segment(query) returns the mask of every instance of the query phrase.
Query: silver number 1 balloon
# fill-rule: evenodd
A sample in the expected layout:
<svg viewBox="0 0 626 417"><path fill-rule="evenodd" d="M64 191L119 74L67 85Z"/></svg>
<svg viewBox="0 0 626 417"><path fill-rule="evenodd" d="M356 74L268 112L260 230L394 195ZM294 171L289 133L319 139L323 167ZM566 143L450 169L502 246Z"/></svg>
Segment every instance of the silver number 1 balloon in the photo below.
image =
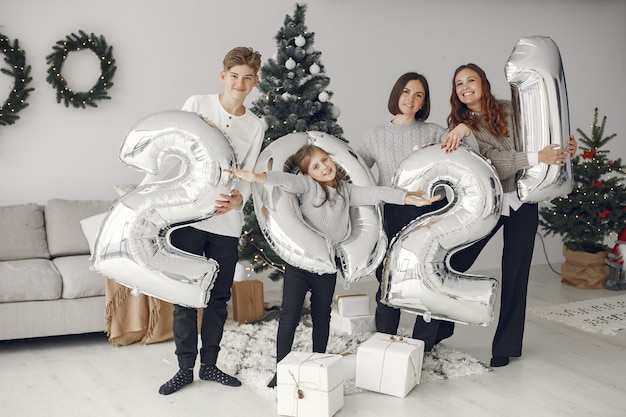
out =
<svg viewBox="0 0 626 417"><path fill-rule="evenodd" d="M505 67L506 78L511 86L516 128L524 152L536 152L551 144L556 144L562 147L567 146L570 132L567 91L561 57L557 46L553 40L547 37L536 36L519 39ZM525 170L518 181L518 195L523 202L537 202L548 201L567 194L573 189L573 180L571 163L568 158L563 166L551 165L541 163Z"/></svg>

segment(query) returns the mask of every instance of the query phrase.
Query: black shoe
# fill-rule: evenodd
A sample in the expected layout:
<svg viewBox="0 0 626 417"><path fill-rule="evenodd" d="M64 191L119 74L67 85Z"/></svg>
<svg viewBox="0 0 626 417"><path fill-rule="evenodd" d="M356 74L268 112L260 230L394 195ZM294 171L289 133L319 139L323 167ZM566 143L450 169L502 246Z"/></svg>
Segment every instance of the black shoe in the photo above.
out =
<svg viewBox="0 0 626 417"><path fill-rule="evenodd" d="M168 381L159 388L159 393L163 395L168 395L173 393L179 390L183 387L193 382L193 370L189 370L179 369L179 371Z"/></svg>
<svg viewBox="0 0 626 417"><path fill-rule="evenodd" d="M268 388L275 388L277 384L277 374L275 373L272 379L267 385Z"/></svg>
<svg viewBox="0 0 626 417"><path fill-rule="evenodd" d="M241 385L241 383L238 379L223 372L214 365L201 365L200 369L199 374L200 379L210 381L214 381L222 384L227 386L236 387Z"/></svg>
<svg viewBox="0 0 626 417"><path fill-rule="evenodd" d="M502 367L508 365L509 361L509 357L503 356L495 356L491 358L490 365L492 367Z"/></svg>

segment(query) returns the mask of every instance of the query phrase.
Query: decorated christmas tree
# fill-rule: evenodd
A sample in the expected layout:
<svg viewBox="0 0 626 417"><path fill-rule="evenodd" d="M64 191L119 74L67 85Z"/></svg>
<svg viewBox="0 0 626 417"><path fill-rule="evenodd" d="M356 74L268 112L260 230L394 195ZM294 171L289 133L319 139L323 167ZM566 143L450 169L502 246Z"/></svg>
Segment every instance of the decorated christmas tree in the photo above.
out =
<svg viewBox="0 0 626 417"><path fill-rule="evenodd" d="M267 146L275 140L294 132L321 131L343 140L343 130L338 124L339 109L330 102L333 92L326 89L330 82L320 58L322 54L313 48L314 40L314 32L309 32L305 23L306 5L297 4L294 15L285 17L284 24L275 37L277 44L277 53L261 66L259 87L261 94L253 104L252 111L264 120L267 126L263 147ZM276 255L264 238L256 220L252 199L244 206L245 222L239 247L240 259L248 261L252 270L257 273L271 268L269 277L274 280L281 278L284 271L284 261Z"/></svg>
<svg viewBox="0 0 626 417"><path fill-rule="evenodd" d="M626 220L626 187L623 182L625 173L623 169L621 158L614 160L608 158L608 151L603 148L608 142L615 138L616 134L604 137L606 117L598 125L598 111L596 107L590 137L580 129L576 130L581 136L579 143L582 154L575 157L573 163L574 189L569 195L552 200L549 205L540 210L540 224L547 233L561 236L565 245L569 250L595 253L607 250L605 239L612 233L617 234L623 227Z"/></svg>

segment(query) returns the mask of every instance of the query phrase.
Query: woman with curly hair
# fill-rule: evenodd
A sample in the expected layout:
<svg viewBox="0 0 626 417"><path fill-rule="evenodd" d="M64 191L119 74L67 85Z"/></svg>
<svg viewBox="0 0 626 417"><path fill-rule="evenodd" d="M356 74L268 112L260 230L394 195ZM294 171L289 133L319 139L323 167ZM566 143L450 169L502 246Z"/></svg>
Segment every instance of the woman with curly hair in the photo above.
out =
<svg viewBox="0 0 626 417"><path fill-rule="evenodd" d="M491 161L502 184L504 195L502 213L496 226L489 235L465 249L454 254L450 260L457 271L464 272L469 268L492 236L502 227L504 242L502 258L501 303L500 315L492 346L491 367L507 366L510 357L521 357L528 283L536 232L538 227L538 206L534 203L521 203L517 193L517 180L523 170L540 163L562 165L568 157L573 158L578 146L572 135L566 148L561 148L556 144L551 144L536 152L522 151L521 139L515 130L512 105L510 101L497 100L491 92L491 87L484 71L474 63L459 66L454 73L450 100L451 108L447 123L452 127L463 124L469 127L476 138L481 154Z"/></svg>

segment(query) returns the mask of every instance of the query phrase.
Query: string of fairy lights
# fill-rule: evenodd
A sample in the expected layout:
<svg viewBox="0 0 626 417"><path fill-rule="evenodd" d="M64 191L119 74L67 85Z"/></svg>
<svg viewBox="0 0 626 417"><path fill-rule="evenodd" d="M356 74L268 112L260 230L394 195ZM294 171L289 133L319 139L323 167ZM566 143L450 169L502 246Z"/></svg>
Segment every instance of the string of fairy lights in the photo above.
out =
<svg viewBox="0 0 626 417"><path fill-rule="evenodd" d="M261 246L256 244L255 238L249 235L252 233L249 231L244 231L241 238L249 244L253 246L256 250L252 258L252 264L256 264L261 263L262 270L268 267L273 269L280 274L284 274L285 270L285 264L278 264L274 262L265 255L264 248ZM246 267L246 271L249 273L254 272L252 267Z"/></svg>

